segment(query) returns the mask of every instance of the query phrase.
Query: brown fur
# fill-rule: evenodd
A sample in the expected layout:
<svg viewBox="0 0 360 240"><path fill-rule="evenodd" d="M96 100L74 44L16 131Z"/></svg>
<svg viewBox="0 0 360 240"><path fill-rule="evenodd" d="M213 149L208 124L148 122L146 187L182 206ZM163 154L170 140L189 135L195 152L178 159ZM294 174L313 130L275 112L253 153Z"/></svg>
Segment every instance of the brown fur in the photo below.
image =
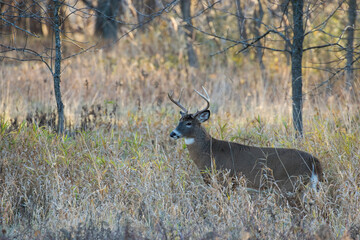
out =
<svg viewBox="0 0 360 240"><path fill-rule="evenodd" d="M304 183L309 182L312 172L316 173L321 182L322 176L322 169L319 160L312 155L306 152L294 149L280 148L264 148L244 145L236 143L219 140L211 137L201 125L197 117L190 114L182 115L182 117L175 132L183 134L178 137L194 138L194 143L187 146L190 156L201 172L213 169L222 170L230 170L230 175L233 176L241 175L245 176L248 181L248 188L260 189L266 186L270 178L283 190L288 191L294 191L296 187L296 182L300 177ZM186 122L191 122L192 126L186 126ZM203 175L206 182L205 176Z"/></svg>

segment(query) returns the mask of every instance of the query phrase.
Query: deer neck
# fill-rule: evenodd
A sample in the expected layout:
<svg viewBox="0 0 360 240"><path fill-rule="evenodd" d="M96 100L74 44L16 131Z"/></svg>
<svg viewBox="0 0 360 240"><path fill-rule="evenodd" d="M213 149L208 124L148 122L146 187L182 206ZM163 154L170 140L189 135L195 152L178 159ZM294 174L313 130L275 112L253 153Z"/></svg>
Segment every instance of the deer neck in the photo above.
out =
<svg viewBox="0 0 360 240"><path fill-rule="evenodd" d="M185 143L187 146L191 158L195 163L200 170L204 170L207 168L211 168L211 159L210 157L211 153L212 137L206 132L205 128L201 127L199 131L194 138L185 138Z"/></svg>

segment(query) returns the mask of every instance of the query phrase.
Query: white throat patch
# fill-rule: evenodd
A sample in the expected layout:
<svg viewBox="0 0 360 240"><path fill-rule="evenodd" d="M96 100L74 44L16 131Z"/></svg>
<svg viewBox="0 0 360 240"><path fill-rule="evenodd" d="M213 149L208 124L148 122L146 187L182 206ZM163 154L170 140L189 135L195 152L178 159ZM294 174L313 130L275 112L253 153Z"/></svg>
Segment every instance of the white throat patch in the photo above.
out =
<svg viewBox="0 0 360 240"><path fill-rule="evenodd" d="M186 145L190 145L194 143L195 142L194 138L185 138L185 143Z"/></svg>
<svg viewBox="0 0 360 240"><path fill-rule="evenodd" d="M317 185L319 181L318 176L313 172L310 179L311 185L311 187L315 190L317 190Z"/></svg>

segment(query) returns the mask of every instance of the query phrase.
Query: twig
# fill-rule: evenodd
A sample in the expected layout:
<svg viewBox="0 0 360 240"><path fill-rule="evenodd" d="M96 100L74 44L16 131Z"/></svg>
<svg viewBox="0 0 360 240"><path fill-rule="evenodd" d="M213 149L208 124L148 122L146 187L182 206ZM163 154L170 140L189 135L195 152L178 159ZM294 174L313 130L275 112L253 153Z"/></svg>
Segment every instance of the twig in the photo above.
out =
<svg viewBox="0 0 360 240"><path fill-rule="evenodd" d="M319 49L328 47L333 46L338 46L342 48L344 48L338 43L331 43L323 45L309 47L304 49L303 48L303 52L314 49Z"/></svg>
<svg viewBox="0 0 360 240"><path fill-rule="evenodd" d="M344 67L337 70L337 71L333 73L331 77L330 77L326 80L317 85L317 86L310 90L305 93L303 93L303 96L308 95L312 95L309 93L313 92L323 86L328 83L336 76L340 73L344 71L345 71L346 67ZM360 56L359 56L354 60L353 60L350 66L351 66L360 59Z"/></svg>
<svg viewBox="0 0 360 240"><path fill-rule="evenodd" d="M0 17L0 21L1 20L11 25L17 29L21 30L22 31L27 33L28 34L37 38L39 38L39 36L36 36L38 35L32 33L27 30L20 27L13 23L9 21L4 18Z"/></svg>

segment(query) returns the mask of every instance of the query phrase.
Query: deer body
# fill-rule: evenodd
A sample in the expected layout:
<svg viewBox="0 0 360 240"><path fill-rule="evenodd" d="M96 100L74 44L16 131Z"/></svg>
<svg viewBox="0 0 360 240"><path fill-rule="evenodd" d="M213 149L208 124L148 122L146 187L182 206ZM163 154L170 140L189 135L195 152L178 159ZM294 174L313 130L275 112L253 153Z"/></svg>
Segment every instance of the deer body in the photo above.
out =
<svg viewBox="0 0 360 240"><path fill-rule="evenodd" d="M248 181L248 187L257 189L265 187L264 175L265 175L278 185L283 191L295 191L295 183L297 179L302 178L303 182L307 182L311 181L312 186L316 188L317 181L321 180L322 174L321 164L318 159L306 152L294 149L280 148L266 148L244 145L236 143L219 140L211 137L201 125L201 123L206 121L210 118L209 104L209 100L197 91L197 93L207 101L208 105L205 109L194 114L190 114L181 112L182 117L177 127L170 135L173 139L185 138L185 142L190 153L190 157L194 162L203 175L205 182L208 182L206 171L211 169L224 170L229 170L232 177L243 175ZM170 99L185 111L186 109L180 105L180 101L174 101L169 94Z"/></svg>
<svg viewBox="0 0 360 240"><path fill-rule="evenodd" d="M278 148L263 148L239 144L237 143L224 141L213 138L205 133L203 138L195 138L191 144L187 144L187 148L193 161L201 172L206 172L214 167L218 170L222 170L226 169L230 170L230 176L241 175L245 176L248 181L248 187L259 189L263 187L265 183L262 178L266 171L269 171L280 188L286 191L292 191L294 187L294 181L296 181L296 177L303 176L305 181L310 179L313 173L317 173L317 176L320 176L319 161L310 154L305 152L294 149Z"/></svg>

